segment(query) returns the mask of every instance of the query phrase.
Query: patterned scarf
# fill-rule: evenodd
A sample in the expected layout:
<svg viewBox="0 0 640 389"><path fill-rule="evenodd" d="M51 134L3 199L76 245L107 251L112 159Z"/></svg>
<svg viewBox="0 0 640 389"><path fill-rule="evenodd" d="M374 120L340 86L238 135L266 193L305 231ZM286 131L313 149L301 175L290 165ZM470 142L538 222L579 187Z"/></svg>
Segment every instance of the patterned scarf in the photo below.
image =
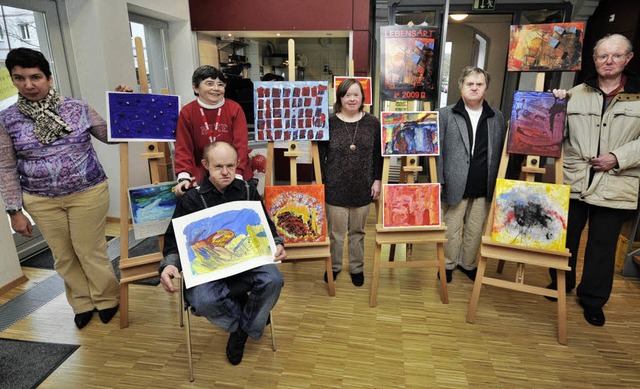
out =
<svg viewBox="0 0 640 389"><path fill-rule="evenodd" d="M34 132L37 139L44 144L49 144L72 132L71 128L59 115L57 110L64 98L56 92L54 88L50 88L48 94L42 99L38 101L31 101L19 94L17 106L21 113L30 118L34 121Z"/></svg>

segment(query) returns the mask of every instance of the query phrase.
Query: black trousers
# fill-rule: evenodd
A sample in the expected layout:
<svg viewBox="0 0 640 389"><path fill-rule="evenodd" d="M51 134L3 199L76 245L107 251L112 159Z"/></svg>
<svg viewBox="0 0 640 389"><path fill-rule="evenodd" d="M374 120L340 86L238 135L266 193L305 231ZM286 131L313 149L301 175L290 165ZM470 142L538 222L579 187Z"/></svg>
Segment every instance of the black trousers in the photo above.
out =
<svg viewBox="0 0 640 389"><path fill-rule="evenodd" d="M577 289L577 295L584 306L598 308L602 308L608 300L612 289L615 266L615 255L618 238L623 224L629 215L629 210L616 209L591 205L582 201L571 199L569 209L566 246L571 252L569 263L571 270L566 277L566 286L568 291L576 287L576 268L578 251L582 233L588 220L589 226L584 258L584 263L581 281ZM550 269L552 283L556 284L556 276L555 269Z"/></svg>

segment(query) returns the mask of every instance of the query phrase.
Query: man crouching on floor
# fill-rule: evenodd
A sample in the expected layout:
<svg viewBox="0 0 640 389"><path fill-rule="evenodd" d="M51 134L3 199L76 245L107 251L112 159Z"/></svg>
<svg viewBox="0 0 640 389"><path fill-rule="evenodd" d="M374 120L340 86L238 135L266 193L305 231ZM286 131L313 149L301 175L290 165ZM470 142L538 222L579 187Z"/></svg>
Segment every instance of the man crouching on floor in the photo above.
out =
<svg viewBox="0 0 640 389"><path fill-rule="evenodd" d="M204 317L230 334L226 349L227 358L233 366L241 362L247 338L259 339L262 335L269 318L270 312L277 302L284 283L282 274L274 264L267 264L221 280L211 281L185 290L185 295L195 315ZM262 201L255 187L234 176L238 159L237 151L232 145L222 142L217 142L205 146L202 163L208 172L199 187L191 189L179 198L173 217L180 217L210 207L230 202L244 200ZM165 235L164 257L160 264L159 271L163 288L169 292L178 292L179 288L171 280L180 277L181 266L173 227L170 223ZM267 217L268 222L277 247L274 262L281 261L287 257L283 245L283 239L277 235L274 223ZM250 294L233 298L234 292L242 285L250 286Z"/></svg>

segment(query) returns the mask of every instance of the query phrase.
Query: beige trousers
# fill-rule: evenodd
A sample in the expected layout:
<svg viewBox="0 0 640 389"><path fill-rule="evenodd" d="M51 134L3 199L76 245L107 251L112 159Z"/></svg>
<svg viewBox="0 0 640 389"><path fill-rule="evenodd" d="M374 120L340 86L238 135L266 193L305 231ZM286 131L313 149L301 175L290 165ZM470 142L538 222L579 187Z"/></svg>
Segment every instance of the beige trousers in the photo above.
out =
<svg viewBox="0 0 640 389"><path fill-rule="evenodd" d="M467 270L474 270L477 266L476 258L481 241L483 230L490 205L485 201L485 197L481 198L464 199L457 205L451 206L447 204L443 204L442 208L443 214L443 220L447 227L445 236L449 240L444 245L444 249L446 269L451 270L458 265Z"/></svg>
<svg viewBox="0 0 640 389"><path fill-rule="evenodd" d="M23 192L23 205L35 222L54 255L54 267L64 281L67 300L76 314L92 310L96 308L100 310L115 307L119 301L119 286L114 273L112 265L107 255L107 243L105 237L106 218L109 205L109 197L107 181L85 191L53 198L34 196Z"/></svg>
<svg viewBox="0 0 640 389"><path fill-rule="evenodd" d="M363 272L364 258L364 249L365 227L370 207L370 204L362 207L342 207L326 204L326 210L328 225L328 231L330 239L330 250L332 262L332 268L334 272L341 271L343 262L344 244L345 235L348 235L348 256L350 273L355 274Z"/></svg>

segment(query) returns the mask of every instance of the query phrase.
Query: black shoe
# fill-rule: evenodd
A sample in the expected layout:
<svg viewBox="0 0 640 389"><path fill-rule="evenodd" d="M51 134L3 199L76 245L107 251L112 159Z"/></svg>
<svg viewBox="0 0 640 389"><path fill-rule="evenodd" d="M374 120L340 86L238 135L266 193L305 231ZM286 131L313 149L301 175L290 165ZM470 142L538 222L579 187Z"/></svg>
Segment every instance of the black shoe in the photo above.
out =
<svg viewBox="0 0 640 389"><path fill-rule="evenodd" d="M581 305L584 310L584 317L586 321L590 324L594 326L604 326L605 322L605 316L602 308L598 307L584 306L581 300L578 300L579 304Z"/></svg>
<svg viewBox="0 0 640 389"><path fill-rule="evenodd" d="M461 266L462 265L457 265L457 268L464 273L467 277L473 281L475 281L476 276L477 272L477 268L471 269L473 270L468 270Z"/></svg>
<svg viewBox="0 0 640 389"><path fill-rule="evenodd" d="M553 290L557 290L557 286L555 283L551 283L545 288ZM544 296L547 300L555 302L557 301L557 298L549 296ZM569 295L572 293L573 288L566 288L566 294Z"/></svg>
<svg viewBox="0 0 640 389"><path fill-rule="evenodd" d="M85 327L91 320L93 316L93 309L92 311L82 312L84 313L75 314L74 321L78 329L81 329Z"/></svg>
<svg viewBox="0 0 640 389"><path fill-rule="evenodd" d="M114 317L119 308L119 305L116 305L115 307L102 310L98 310L99 316L102 322L106 324L107 323Z"/></svg>
<svg viewBox="0 0 640 389"><path fill-rule="evenodd" d="M333 275L333 279L334 281L337 279L337 275L341 272L339 271L332 271ZM326 271L325 270L324 277L324 282L328 283L328 276Z"/></svg>
<svg viewBox="0 0 640 389"><path fill-rule="evenodd" d="M446 278L446 282L449 283L452 281L452 275L453 269L449 270L450 269L445 269ZM437 275L437 279L440 280L440 272L438 271Z"/></svg>
<svg viewBox="0 0 640 389"><path fill-rule="evenodd" d="M364 283L364 273L362 272L354 274L352 272L351 275L351 279L354 286L359 287L363 285Z"/></svg>
<svg viewBox="0 0 640 389"><path fill-rule="evenodd" d="M244 349L246 342L248 338L248 334L243 331L239 326L236 331L230 334L227 345L226 350L226 354L229 361L232 365L238 365L242 361Z"/></svg>

